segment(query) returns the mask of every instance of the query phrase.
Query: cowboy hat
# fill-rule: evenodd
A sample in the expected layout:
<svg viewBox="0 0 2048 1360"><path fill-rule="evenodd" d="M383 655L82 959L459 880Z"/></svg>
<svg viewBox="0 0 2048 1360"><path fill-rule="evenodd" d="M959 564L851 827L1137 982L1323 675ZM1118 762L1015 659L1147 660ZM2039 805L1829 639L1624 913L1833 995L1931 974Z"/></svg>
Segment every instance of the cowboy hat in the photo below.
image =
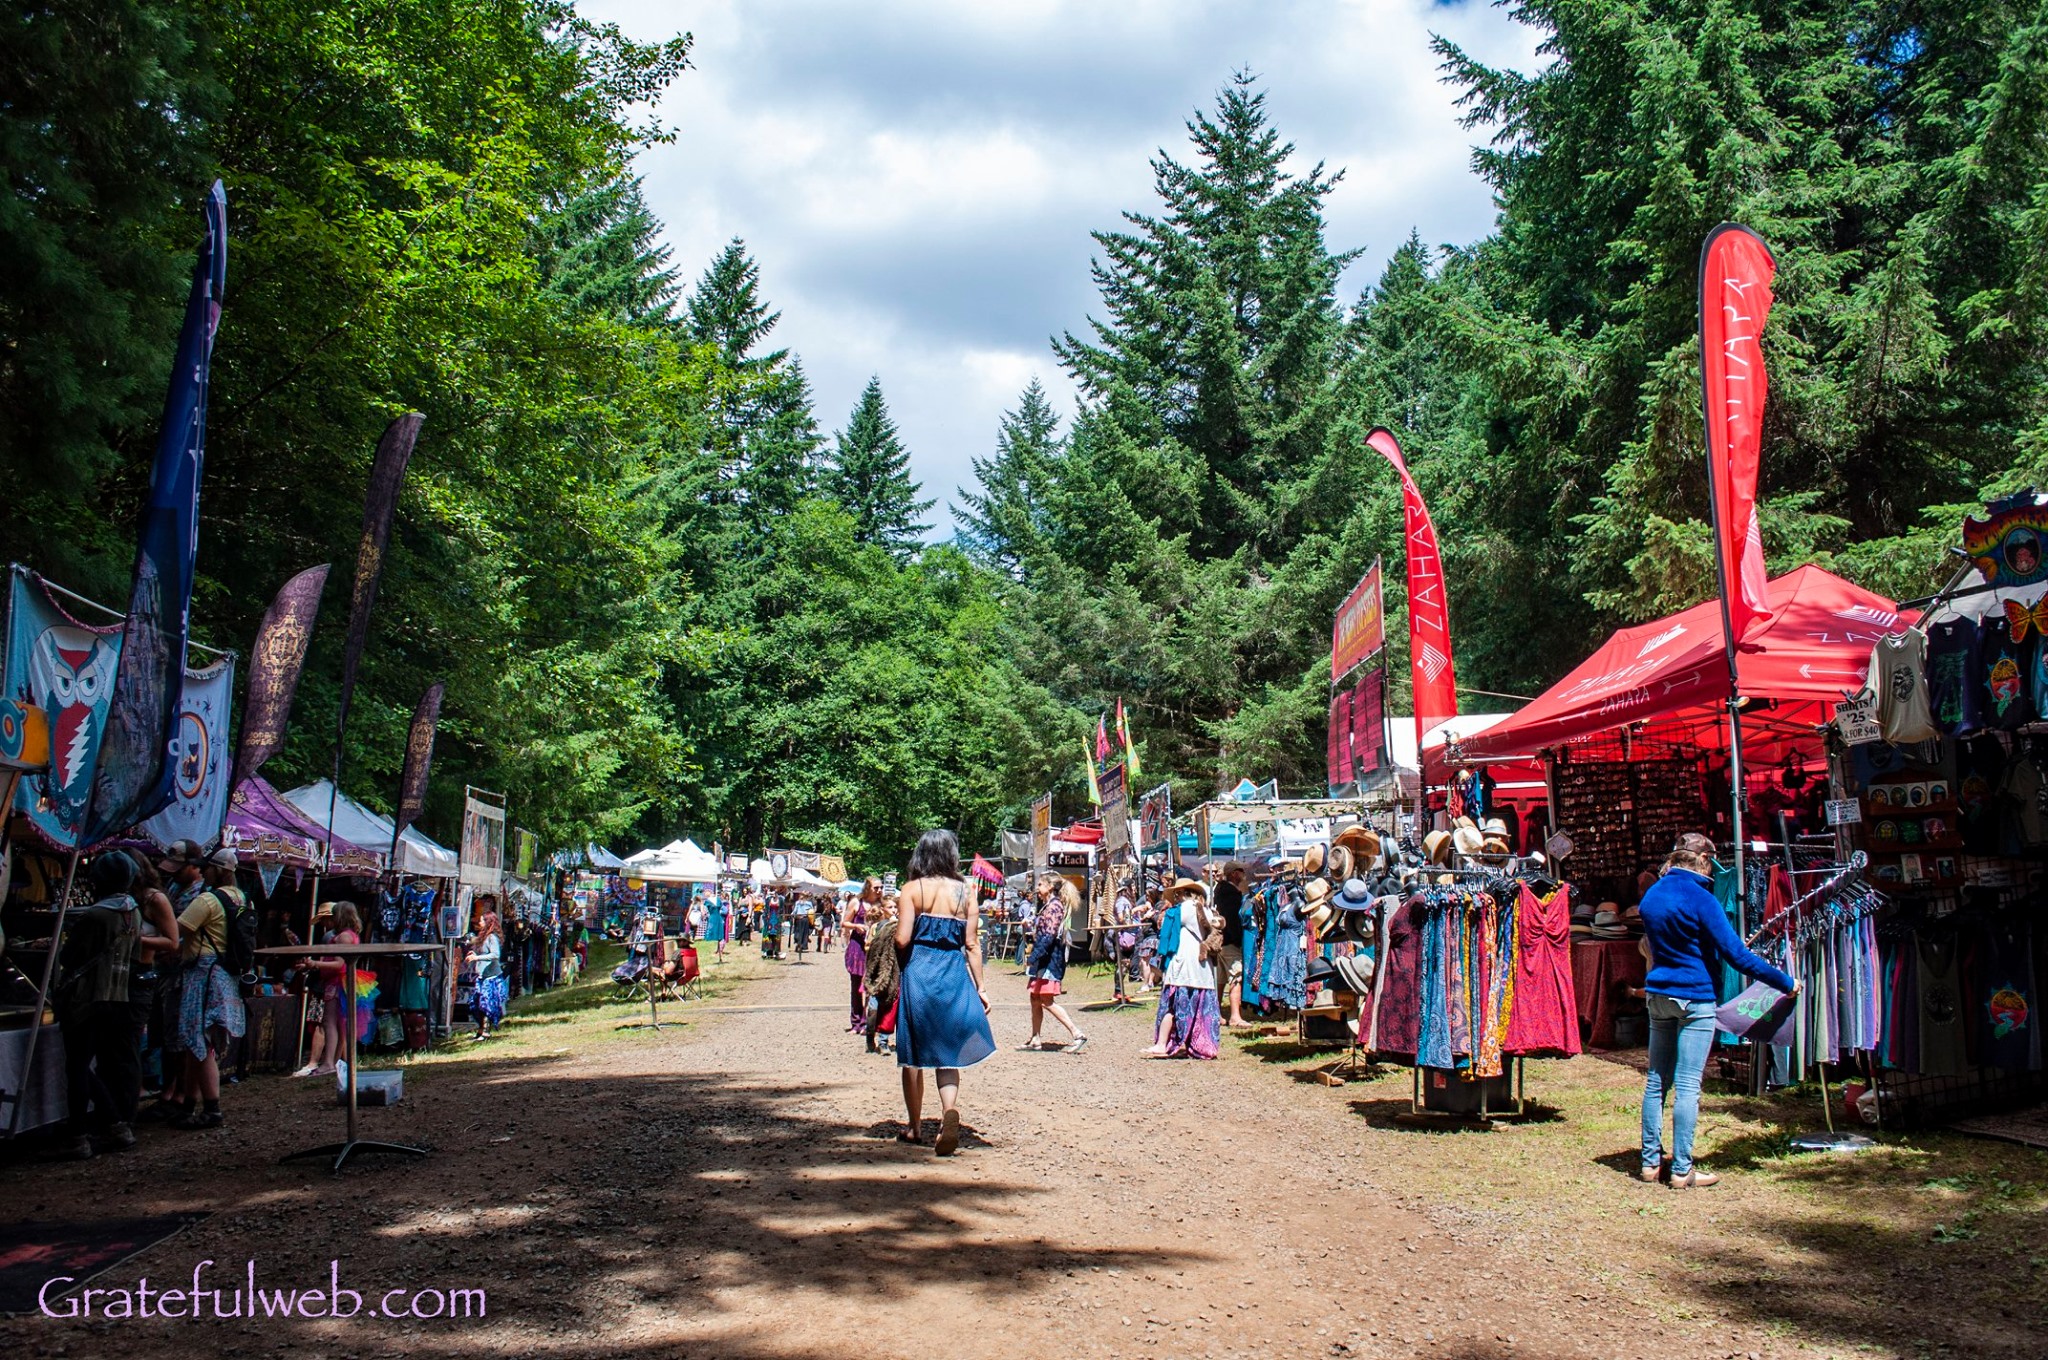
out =
<svg viewBox="0 0 2048 1360"><path fill-rule="evenodd" d="M1484 853L1485 839L1468 818L1461 818L1457 827L1451 835L1455 849L1460 856L1470 857Z"/></svg>
<svg viewBox="0 0 2048 1360"><path fill-rule="evenodd" d="M1341 846L1350 850L1355 857L1368 863L1376 859L1381 853L1381 842L1376 833L1365 825L1355 825L1341 832L1332 842L1333 846Z"/></svg>
<svg viewBox="0 0 2048 1360"><path fill-rule="evenodd" d="M1318 844L1309 846L1301 856L1301 872L1311 875L1320 874L1324 868L1326 857L1326 847Z"/></svg>
<svg viewBox="0 0 2048 1360"><path fill-rule="evenodd" d="M1449 863L1452 846L1452 834L1447 831L1437 830L1427 834L1423 842L1425 854L1430 864L1445 865Z"/></svg>
<svg viewBox="0 0 2048 1360"><path fill-rule="evenodd" d="M1207 890L1201 882L1184 877L1177 880L1167 887L1163 895L1169 900L1185 895L1194 894L1206 897Z"/></svg>
<svg viewBox="0 0 2048 1360"><path fill-rule="evenodd" d="M1325 868L1328 877L1336 882L1341 882L1353 876L1355 869L1355 861L1353 853L1348 847L1333 844L1328 852Z"/></svg>

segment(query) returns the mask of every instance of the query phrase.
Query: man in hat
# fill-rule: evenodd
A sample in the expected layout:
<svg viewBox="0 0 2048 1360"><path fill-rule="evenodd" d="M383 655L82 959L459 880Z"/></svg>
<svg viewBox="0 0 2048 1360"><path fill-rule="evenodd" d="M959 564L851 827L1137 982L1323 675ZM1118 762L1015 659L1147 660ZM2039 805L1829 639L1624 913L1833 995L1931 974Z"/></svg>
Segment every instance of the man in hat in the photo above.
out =
<svg viewBox="0 0 2048 1360"><path fill-rule="evenodd" d="M1213 906L1221 915L1223 944L1216 970L1220 1009L1226 1009L1230 1028L1245 1028L1247 1023L1242 1014L1245 930L1241 915L1247 872L1242 864L1232 861L1223 866L1220 879L1215 888Z"/></svg>

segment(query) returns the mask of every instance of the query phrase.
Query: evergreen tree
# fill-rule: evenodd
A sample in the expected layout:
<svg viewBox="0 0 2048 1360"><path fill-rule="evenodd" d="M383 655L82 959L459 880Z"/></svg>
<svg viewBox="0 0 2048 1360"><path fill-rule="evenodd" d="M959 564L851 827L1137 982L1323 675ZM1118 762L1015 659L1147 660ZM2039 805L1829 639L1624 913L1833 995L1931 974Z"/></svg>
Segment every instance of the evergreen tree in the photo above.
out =
<svg viewBox="0 0 2048 1360"><path fill-rule="evenodd" d="M704 272L688 302L683 332L690 344L709 350L718 371L705 397L710 413L712 449L723 465L723 498L741 507L739 524L743 540L759 542L759 527L773 516L788 513L801 499L817 491L818 457L823 441L817 426L807 377L786 348L759 352L759 347L781 319L761 298L759 268L736 236Z"/></svg>
<svg viewBox="0 0 2048 1360"><path fill-rule="evenodd" d="M888 413L878 376L870 378L844 429L837 438L823 488L853 516L856 542L883 546L899 558L908 558L929 526L919 520L937 502L917 499L921 488L909 475L909 456Z"/></svg>
<svg viewBox="0 0 2048 1360"><path fill-rule="evenodd" d="M567 196L539 225L536 248L544 285L574 311L638 327L659 327L667 323L680 289L674 269L669 266L670 249L658 240L661 227L646 205L638 176L611 176Z"/></svg>
<svg viewBox="0 0 2048 1360"><path fill-rule="evenodd" d="M741 369L750 366L767 370L780 366L788 354L785 349L757 356L754 349L779 322L780 313L771 311L759 296L759 270L740 237L734 237L703 274L688 303L686 329L691 342L715 346L721 360L730 368Z"/></svg>
<svg viewBox="0 0 2048 1360"><path fill-rule="evenodd" d="M971 460L979 491L961 489L954 514L959 526L959 541L973 557L1008 577L1022 580L1028 563L1039 551L1045 511L1042 503L1060 451L1059 418L1036 377L1021 394L1016 411L1005 413L999 429L996 452L992 458Z"/></svg>

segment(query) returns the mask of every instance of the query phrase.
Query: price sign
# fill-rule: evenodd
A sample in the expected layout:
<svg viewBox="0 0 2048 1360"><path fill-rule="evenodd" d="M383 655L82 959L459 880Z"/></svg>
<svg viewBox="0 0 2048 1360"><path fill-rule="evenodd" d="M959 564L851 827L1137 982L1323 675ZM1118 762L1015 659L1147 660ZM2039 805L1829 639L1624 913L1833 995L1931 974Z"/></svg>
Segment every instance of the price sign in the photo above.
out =
<svg viewBox="0 0 2048 1360"><path fill-rule="evenodd" d="M1882 739L1882 730L1877 720L1875 695L1865 693L1845 700L1837 706L1835 721L1838 730L1847 745L1856 746L1875 743Z"/></svg>
<svg viewBox="0 0 2048 1360"><path fill-rule="evenodd" d="M1826 823L1830 826L1861 824L1861 805L1859 800L1853 799L1842 800L1827 800L1825 804Z"/></svg>

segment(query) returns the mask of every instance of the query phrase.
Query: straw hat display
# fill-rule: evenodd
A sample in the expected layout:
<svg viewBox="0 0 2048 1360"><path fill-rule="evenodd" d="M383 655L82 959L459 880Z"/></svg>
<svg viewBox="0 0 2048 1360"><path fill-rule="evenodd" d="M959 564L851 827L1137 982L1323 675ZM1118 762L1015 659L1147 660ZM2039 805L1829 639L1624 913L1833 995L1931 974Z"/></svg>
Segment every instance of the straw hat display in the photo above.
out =
<svg viewBox="0 0 2048 1360"><path fill-rule="evenodd" d="M1326 860L1326 848L1319 844L1308 847L1302 856L1300 863L1301 872L1310 875L1317 875L1323 872Z"/></svg>
<svg viewBox="0 0 2048 1360"><path fill-rule="evenodd" d="M1470 818L1460 817L1452 834L1453 845L1458 855L1465 857L1477 856L1485 853L1485 838Z"/></svg>
<svg viewBox="0 0 2048 1360"><path fill-rule="evenodd" d="M1452 832L1437 830L1429 833L1424 838L1423 845L1427 861L1434 865L1449 866L1453 842Z"/></svg>
<svg viewBox="0 0 2048 1360"><path fill-rule="evenodd" d="M1319 878L1308 881L1304 889L1305 904L1304 909L1305 922L1320 941L1338 919L1338 913L1331 900L1331 887L1327 880Z"/></svg>
<svg viewBox="0 0 2048 1360"><path fill-rule="evenodd" d="M1382 851L1382 843L1377 834L1367 826L1357 825L1346 829L1333 840L1332 847L1342 847L1350 851L1356 864L1370 866L1378 859Z"/></svg>
<svg viewBox="0 0 2048 1360"><path fill-rule="evenodd" d="M1324 872L1334 882L1341 882L1352 877L1355 871L1355 862L1352 850L1346 846L1332 843L1328 851L1324 866Z"/></svg>

